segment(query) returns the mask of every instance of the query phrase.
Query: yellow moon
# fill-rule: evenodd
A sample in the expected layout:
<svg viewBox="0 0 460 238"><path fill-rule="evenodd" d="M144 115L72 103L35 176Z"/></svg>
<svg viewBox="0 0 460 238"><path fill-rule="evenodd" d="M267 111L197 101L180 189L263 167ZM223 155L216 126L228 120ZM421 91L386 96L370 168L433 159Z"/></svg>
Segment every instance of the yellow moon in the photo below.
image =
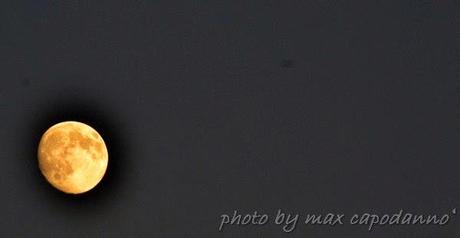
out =
<svg viewBox="0 0 460 238"><path fill-rule="evenodd" d="M79 122L71 121L65 121L57 124L51 127L45 132L40 141L38 151L38 161L41 172L50 184L61 191L71 194L78 194L86 192L95 187L102 179L107 169L108 163L108 151L103 139L97 131L88 125Z"/></svg>

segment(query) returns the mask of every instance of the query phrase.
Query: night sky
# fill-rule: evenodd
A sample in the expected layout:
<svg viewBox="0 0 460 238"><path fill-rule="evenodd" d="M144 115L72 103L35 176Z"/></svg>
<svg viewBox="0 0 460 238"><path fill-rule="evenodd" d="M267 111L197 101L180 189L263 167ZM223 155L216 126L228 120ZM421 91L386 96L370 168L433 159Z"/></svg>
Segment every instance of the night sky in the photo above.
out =
<svg viewBox="0 0 460 238"><path fill-rule="evenodd" d="M460 3L452 0L423 1L340 1L336 0L262 1L197 1L187 0L85 1L8 0L0 2L0 237L129 237L196 238L233 237L387 237L447 238L460 237L460 214L455 215L447 226L383 226L370 232L363 226L301 226L288 235L277 225L227 227L219 233L220 215L237 210L244 214L258 211L273 215L279 208L293 213L393 213L402 209L419 214L446 214L460 205ZM60 192L50 186L39 172L36 153L40 137L49 126L64 120L82 121L97 129L108 145L110 159L108 171L101 184L87 194L72 196Z"/></svg>

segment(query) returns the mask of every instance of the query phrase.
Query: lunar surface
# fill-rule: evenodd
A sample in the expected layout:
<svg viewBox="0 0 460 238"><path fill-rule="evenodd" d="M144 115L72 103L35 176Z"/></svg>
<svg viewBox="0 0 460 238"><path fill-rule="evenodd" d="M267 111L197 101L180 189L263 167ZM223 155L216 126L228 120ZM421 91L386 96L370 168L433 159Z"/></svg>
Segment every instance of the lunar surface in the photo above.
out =
<svg viewBox="0 0 460 238"><path fill-rule="evenodd" d="M96 130L85 124L79 122L69 121L56 124L47 130L40 140L38 151L38 157L39 167L42 173L48 182L56 188L66 193L73 194L78 194L86 192L95 187L102 179L106 171L108 164L108 151L103 139Z"/></svg>

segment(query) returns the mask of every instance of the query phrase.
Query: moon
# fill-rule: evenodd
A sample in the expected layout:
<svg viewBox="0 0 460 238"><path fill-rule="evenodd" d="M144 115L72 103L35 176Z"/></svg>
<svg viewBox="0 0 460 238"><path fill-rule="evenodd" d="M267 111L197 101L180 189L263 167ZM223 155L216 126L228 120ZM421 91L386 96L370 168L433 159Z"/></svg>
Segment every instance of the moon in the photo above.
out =
<svg viewBox="0 0 460 238"><path fill-rule="evenodd" d="M86 192L94 188L102 179L107 169L108 163L108 151L105 142L99 133L90 126L80 122L72 121L65 121L57 124L51 127L45 132L41 138L38 149L38 163L42 174L51 185L63 192L70 194L78 194Z"/></svg>

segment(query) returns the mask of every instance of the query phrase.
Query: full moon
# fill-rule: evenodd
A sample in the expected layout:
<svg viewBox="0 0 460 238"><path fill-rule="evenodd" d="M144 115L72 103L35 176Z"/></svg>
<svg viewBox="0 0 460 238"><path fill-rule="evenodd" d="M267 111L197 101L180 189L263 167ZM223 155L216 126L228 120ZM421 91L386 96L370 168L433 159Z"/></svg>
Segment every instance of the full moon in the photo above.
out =
<svg viewBox="0 0 460 238"><path fill-rule="evenodd" d="M57 124L51 127L45 132L40 141L38 151L38 161L41 172L49 183L60 191L71 194L78 194L86 192L94 188L102 179L106 171L108 164L108 152L104 141L100 134L93 128L81 122L69 121L65 121Z"/></svg>

